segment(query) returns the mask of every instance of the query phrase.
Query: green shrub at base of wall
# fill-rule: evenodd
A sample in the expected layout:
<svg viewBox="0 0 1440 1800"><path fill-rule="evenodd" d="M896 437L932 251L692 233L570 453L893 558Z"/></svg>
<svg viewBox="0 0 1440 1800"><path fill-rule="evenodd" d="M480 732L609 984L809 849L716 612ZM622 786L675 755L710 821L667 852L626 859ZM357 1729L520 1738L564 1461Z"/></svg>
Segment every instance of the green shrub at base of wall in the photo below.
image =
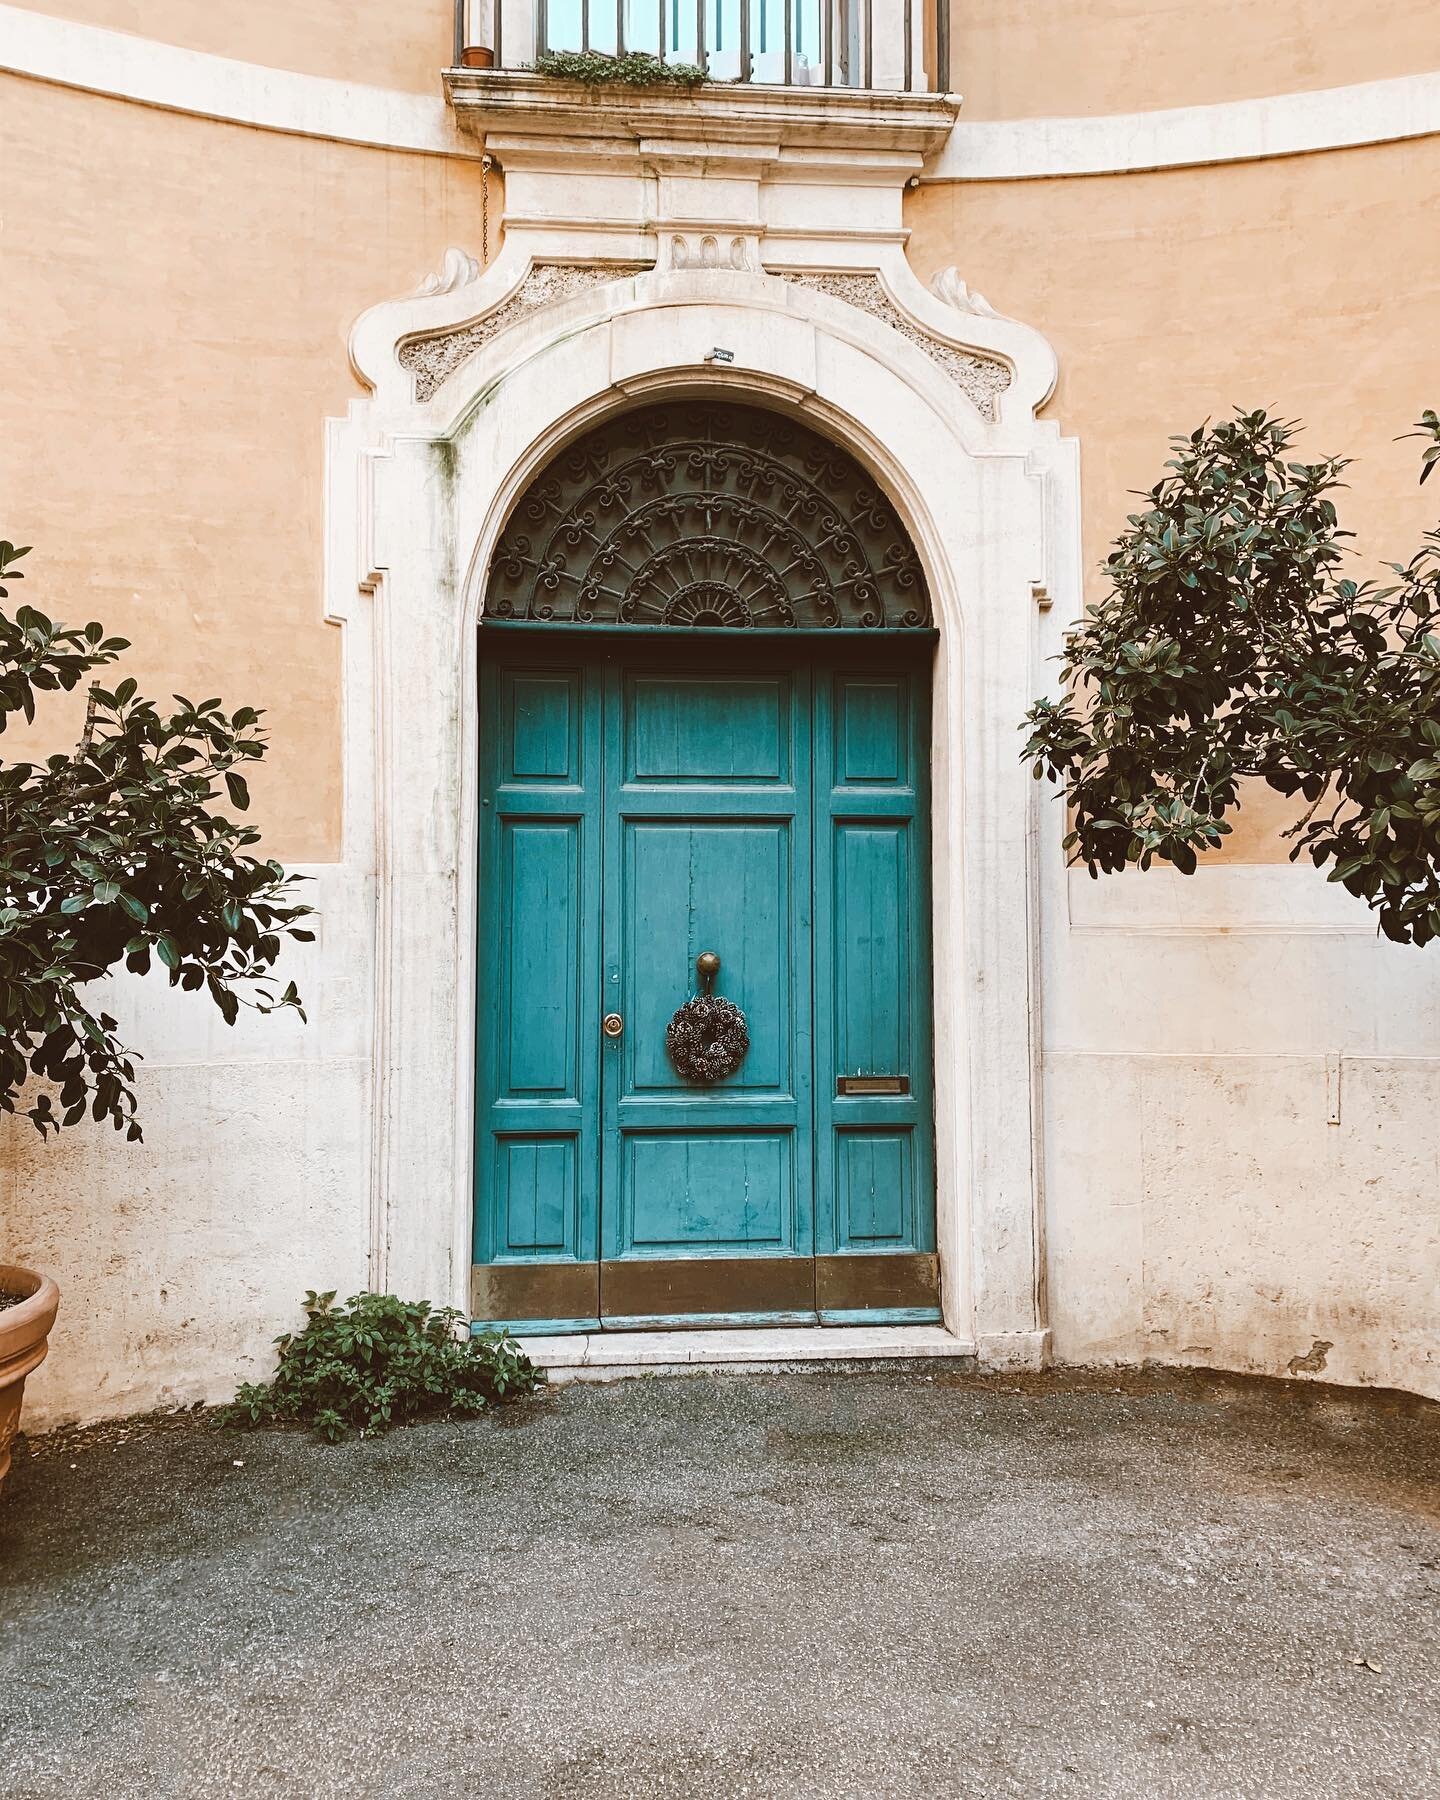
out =
<svg viewBox="0 0 1440 1800"><path fill-rule="evenodd" d="M306 1326L278 1338L279 1363L269 1384L245 1384L219 1416L219 1423L244 1428L303 1423L328 1442L339 1442L355 1431L365 1437L424 1417L472 1414L533 1392L544 1379L515 1341L506 1336L471 1338L464 1315L452 1308L432 1308L428 1302L404 1302L394 1296L363 1293L336 1307L334 1292L305 1296Z"/></svg>

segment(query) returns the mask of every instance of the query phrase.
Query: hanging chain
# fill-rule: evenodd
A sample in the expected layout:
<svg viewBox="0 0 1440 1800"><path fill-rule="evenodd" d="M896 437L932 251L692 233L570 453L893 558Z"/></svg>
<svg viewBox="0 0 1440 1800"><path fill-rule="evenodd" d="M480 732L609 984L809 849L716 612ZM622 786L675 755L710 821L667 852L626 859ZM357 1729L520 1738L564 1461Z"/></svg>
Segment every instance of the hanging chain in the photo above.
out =
<svg viewBox="0 0 1440 1800"><path fill-rule="evenodd" d="M493 158L487 154L482 157L482 268L488 266L489 259L489 214L490 180Z"/></svg>

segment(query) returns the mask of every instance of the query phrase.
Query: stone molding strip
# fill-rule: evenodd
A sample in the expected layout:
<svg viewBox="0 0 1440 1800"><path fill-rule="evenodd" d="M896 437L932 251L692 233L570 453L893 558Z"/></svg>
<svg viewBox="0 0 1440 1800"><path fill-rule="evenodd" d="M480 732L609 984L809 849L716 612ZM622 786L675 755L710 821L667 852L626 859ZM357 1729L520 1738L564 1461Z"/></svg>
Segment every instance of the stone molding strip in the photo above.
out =
<svg viewBox="0 0 1440 1800"><path fill-rule="evenodd" d="M1128 869L1095 881L1082 869L1066 869L1067 922L1072 931L1177 936L1226 934L1317 933L1377 939L1375 916L1363 904L1304 861L1294 864L1222 864L1204 868L1188 878L1172 868Z"/></svg>
<svg viewBox="0 0 1440 1800"><path fill-rule="evenodd" d="M1208 105L1091 117L1055 117L958 123L924 179L938 181L1007 180L1117 173L1287 156L1440 134L1440 70L1341 87ZM477 160L483 147L459 129L445 99L273 68L50 16L18 5L0 4L0 71L162 109L272 131L386 149Z"/></svg>
<svg viewBox="0 0 1440 1800"><path fill-rule="evenodd" d="M1273 158L1397 141L1440 133L1440 70L1337 88L1283 94L1258 99L1094 117L1056 117L959 123L924 178L928 181L994 181L1122 173Z"/></svg>

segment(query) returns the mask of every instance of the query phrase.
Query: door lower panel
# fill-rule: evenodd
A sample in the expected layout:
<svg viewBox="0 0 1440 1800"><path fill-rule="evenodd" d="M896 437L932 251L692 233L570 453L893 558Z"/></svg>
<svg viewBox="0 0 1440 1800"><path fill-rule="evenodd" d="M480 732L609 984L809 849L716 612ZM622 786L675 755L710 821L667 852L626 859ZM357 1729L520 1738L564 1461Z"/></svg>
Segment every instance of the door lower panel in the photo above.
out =
<svg viewBox="0 0 1440 1800"><path fill-rule="evenodd" d="M693 1257L663 1260L613 1260L601 1264L600 1286L602 1315L610 1325L627 1320L672 1320L690 1315L725 1316L752 1314L795 1315L797 1319L813 1320L815 1313L815 1266L812 1257Z"/></svg>
<svg viewBox="0 0 1440 1800"><path fill-rule="evenodd" d="M598 1328L600 1267L598 1262L553 1262L472 1265L471 1318L482 1323L510 1324L546 1322L571 1329Z"/></svg>
<svg viewBox="0 0 1440 1800"><path fill-rule="evenodd" d="M901 1311L924 1312L929 1318L938 1318L940 1301L938 1255L931 1253L826 1255L815 1258L816 1306L823 1319L832 1314Z"/></svg>

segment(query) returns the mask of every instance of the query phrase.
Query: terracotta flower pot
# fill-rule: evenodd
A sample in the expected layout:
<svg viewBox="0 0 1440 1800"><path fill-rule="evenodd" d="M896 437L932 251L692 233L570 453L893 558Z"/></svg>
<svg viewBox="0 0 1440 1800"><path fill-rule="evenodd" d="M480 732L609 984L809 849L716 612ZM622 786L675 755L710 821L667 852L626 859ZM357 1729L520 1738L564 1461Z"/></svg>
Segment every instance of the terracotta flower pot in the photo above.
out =
<svg viewBox="0 0 1440 1800"><path fill-rule="evenodd" d="M494 49L476 46L471 46L464 49L462 59L462 67L484 70L494 68Z"/></svg>
<svg viewBox="0 0 1440 1800"><path fill-rule="evenodd" d="M60 1295L56 1283L48 1277L20 1267L0 1264L0 1294L25 1296L19 1304L0 1309L0 1487L10 1470L12 1444L17 1432L26 1377L46 1358L49 1335L56 1316Z"/></svg>

